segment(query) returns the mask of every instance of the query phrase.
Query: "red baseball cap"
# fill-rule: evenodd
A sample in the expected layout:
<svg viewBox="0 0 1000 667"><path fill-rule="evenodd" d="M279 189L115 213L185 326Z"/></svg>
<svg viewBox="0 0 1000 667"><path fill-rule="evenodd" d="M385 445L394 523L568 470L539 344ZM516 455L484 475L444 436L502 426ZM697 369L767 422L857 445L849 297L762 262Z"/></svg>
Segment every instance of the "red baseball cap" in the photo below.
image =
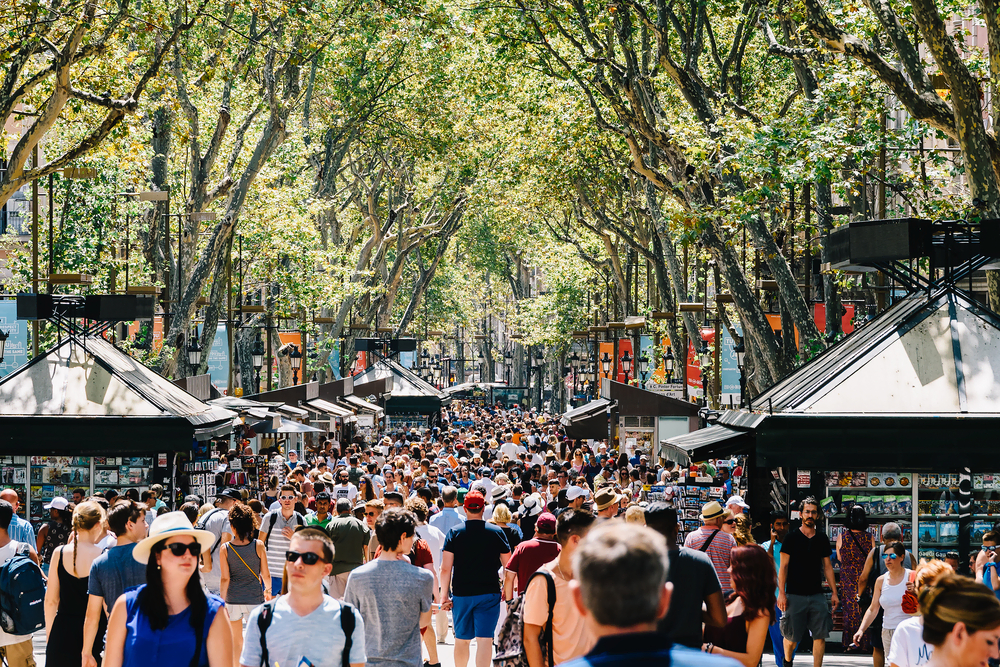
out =
<svg viewBox="0 0 1000 667"><path fill-rule="evenodd" d="M482 493L478 491L473 491L466 494L465 496L463 505L465 509L476 513L481 512L485 507L485 499Z"/></svg>

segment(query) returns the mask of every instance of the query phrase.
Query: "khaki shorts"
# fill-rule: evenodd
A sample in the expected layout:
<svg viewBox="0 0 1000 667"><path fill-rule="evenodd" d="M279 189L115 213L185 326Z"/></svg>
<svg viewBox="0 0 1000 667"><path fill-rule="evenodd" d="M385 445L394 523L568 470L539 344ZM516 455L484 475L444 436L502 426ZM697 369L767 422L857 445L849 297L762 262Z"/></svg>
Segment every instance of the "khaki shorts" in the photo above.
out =
<svg viewBox="0 0 1000 667"><path fill-rule="evenodd" d="M243 604L227 604L226 607L229 615L230 621L235 621L247 619L252 611L261 605Z"/></svg>

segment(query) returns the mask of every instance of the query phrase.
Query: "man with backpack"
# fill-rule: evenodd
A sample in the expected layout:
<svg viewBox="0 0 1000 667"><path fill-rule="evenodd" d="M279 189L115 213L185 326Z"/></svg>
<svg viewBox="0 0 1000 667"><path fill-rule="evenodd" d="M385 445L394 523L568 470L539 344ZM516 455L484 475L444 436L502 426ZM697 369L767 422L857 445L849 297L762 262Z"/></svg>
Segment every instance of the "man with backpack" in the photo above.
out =
<svg viewBox="0 0 1000 667"><path fill-rule="evenodd" d="M259 537L264 543L267 554L268 568L272 579L271 590L274 595L278 595L282 588L282 577L286 554L291 538L297 527L306 525L304 517L293 509L296 499L296 492L294 486L286 484L281 486L278 497L279 509L270 511L262 517Z"/></svg>
<svg viewBox="0 0 1000 667"><path fill-rule="evenodd" d="M37 554L31 545L10 539L8 528L14 515L13 506L5 500L0 500L0 656L7 667L34 667L32 632L44 626L44 595L45 591ZM37 577L17 577L18 590L6 587L14 585L14 575L17 570L31 567L25 557L34 563ZM30 592L21 588L32 578L35 583L31 587L36 595L24 595ZM6 633L5 628L12 631Z"/></svg>
<svg viewBox="0 0 1000 667"><path fill-rule="evenodd" d="M221 545L232 539L232 531L229 521L229 512L236 503L242 500L240 493L235 489L228 488L222 490L218 493L215 508L207 512L197 523L195 527L202 530L207 530L215 534L215 541L211 549L202 556L203 566L210 566L210 571L204 571L205 584L209 592L218 595L220 592L221 574L219 557Z"/></svg>
<svg viewBox="0 0 1000 667"><path fill-rule="evenodd" d="M572 558L579 544L595 522L595 517L587 511L566 509L557 518L556 537L561 548L558 557L537 569L544 575L531 578L524 593L523 621L524 625L523 641L525 654L529 667L543 667L562 663L586 654L593 646L595 640L581 613L574 604L570 583L573 579ZM550 663L545 655L540 640L542 631L546 632L554 662ZM554 588L548 585L548 577L554 582ZM551 595L554 591L554 601Z"/></svg>
<svg viewBox="0 0 1000 667"><path fill-rule="evenodd" d="M323 593L322 582L332 569L333 545L327 534L316 528L306 528L295 533L288 542L288 551L281 556L279 566L288 565L288 592L254 609L248 619L243 647L239 662L244 667L363 667L367 661L364 622L360 613L350 605L337 601Z"/></svg>
<svg viewBox="0 0 1000 667"><path fill-rule="evenodd" d="M703 525L696 531L689 533L684 542L683 547L706 553L712 561L721 586L724 600L732 591L731 577L729 570L732 550L737 546L735 539L729 534L721 530L724 522L732 521L731 513L722 507L718 501L712 501L703 506L701 517Z"/></svg>

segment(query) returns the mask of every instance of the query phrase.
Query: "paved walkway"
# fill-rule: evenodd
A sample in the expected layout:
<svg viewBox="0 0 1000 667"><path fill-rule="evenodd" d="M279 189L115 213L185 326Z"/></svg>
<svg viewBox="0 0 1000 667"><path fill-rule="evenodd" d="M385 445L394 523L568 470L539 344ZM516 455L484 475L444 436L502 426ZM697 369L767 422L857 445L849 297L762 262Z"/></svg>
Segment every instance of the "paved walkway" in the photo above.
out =
<svg viewBox="0 0 1000 667"><path fill-rule="evenodd" d="M871 656L866 656L835 654L826 654L823 664L824 667L871 667L872 661ZM445 644L437 645L440 660L442 667L454 667L454 638L449 627L449 633ZM38 667L45 667L45 634L42 630L34 635L34 642L35 656ZM808 654L799 654L795 663L796 667L812 667L812 657ZM775 662L771 654L765 654L761 663L762 667L775 667ZM474 667L475 643L473 642L470 659L468 667Z"/></svg>

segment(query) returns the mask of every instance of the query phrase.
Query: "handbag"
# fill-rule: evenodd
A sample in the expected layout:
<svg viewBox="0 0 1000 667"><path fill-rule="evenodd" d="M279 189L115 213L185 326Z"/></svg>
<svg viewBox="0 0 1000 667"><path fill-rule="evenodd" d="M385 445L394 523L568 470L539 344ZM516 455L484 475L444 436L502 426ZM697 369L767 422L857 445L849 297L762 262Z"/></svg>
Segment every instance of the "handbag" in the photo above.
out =
<svg viewBox="0 0 1000 667"><path fill-rule="evenodd" d="M901 604L902 611L909 615L913 615L917 614L919 607L918 597L911 587L915 582L916 572L911 570L908 577L908 586L903 596Z"/></svg>

